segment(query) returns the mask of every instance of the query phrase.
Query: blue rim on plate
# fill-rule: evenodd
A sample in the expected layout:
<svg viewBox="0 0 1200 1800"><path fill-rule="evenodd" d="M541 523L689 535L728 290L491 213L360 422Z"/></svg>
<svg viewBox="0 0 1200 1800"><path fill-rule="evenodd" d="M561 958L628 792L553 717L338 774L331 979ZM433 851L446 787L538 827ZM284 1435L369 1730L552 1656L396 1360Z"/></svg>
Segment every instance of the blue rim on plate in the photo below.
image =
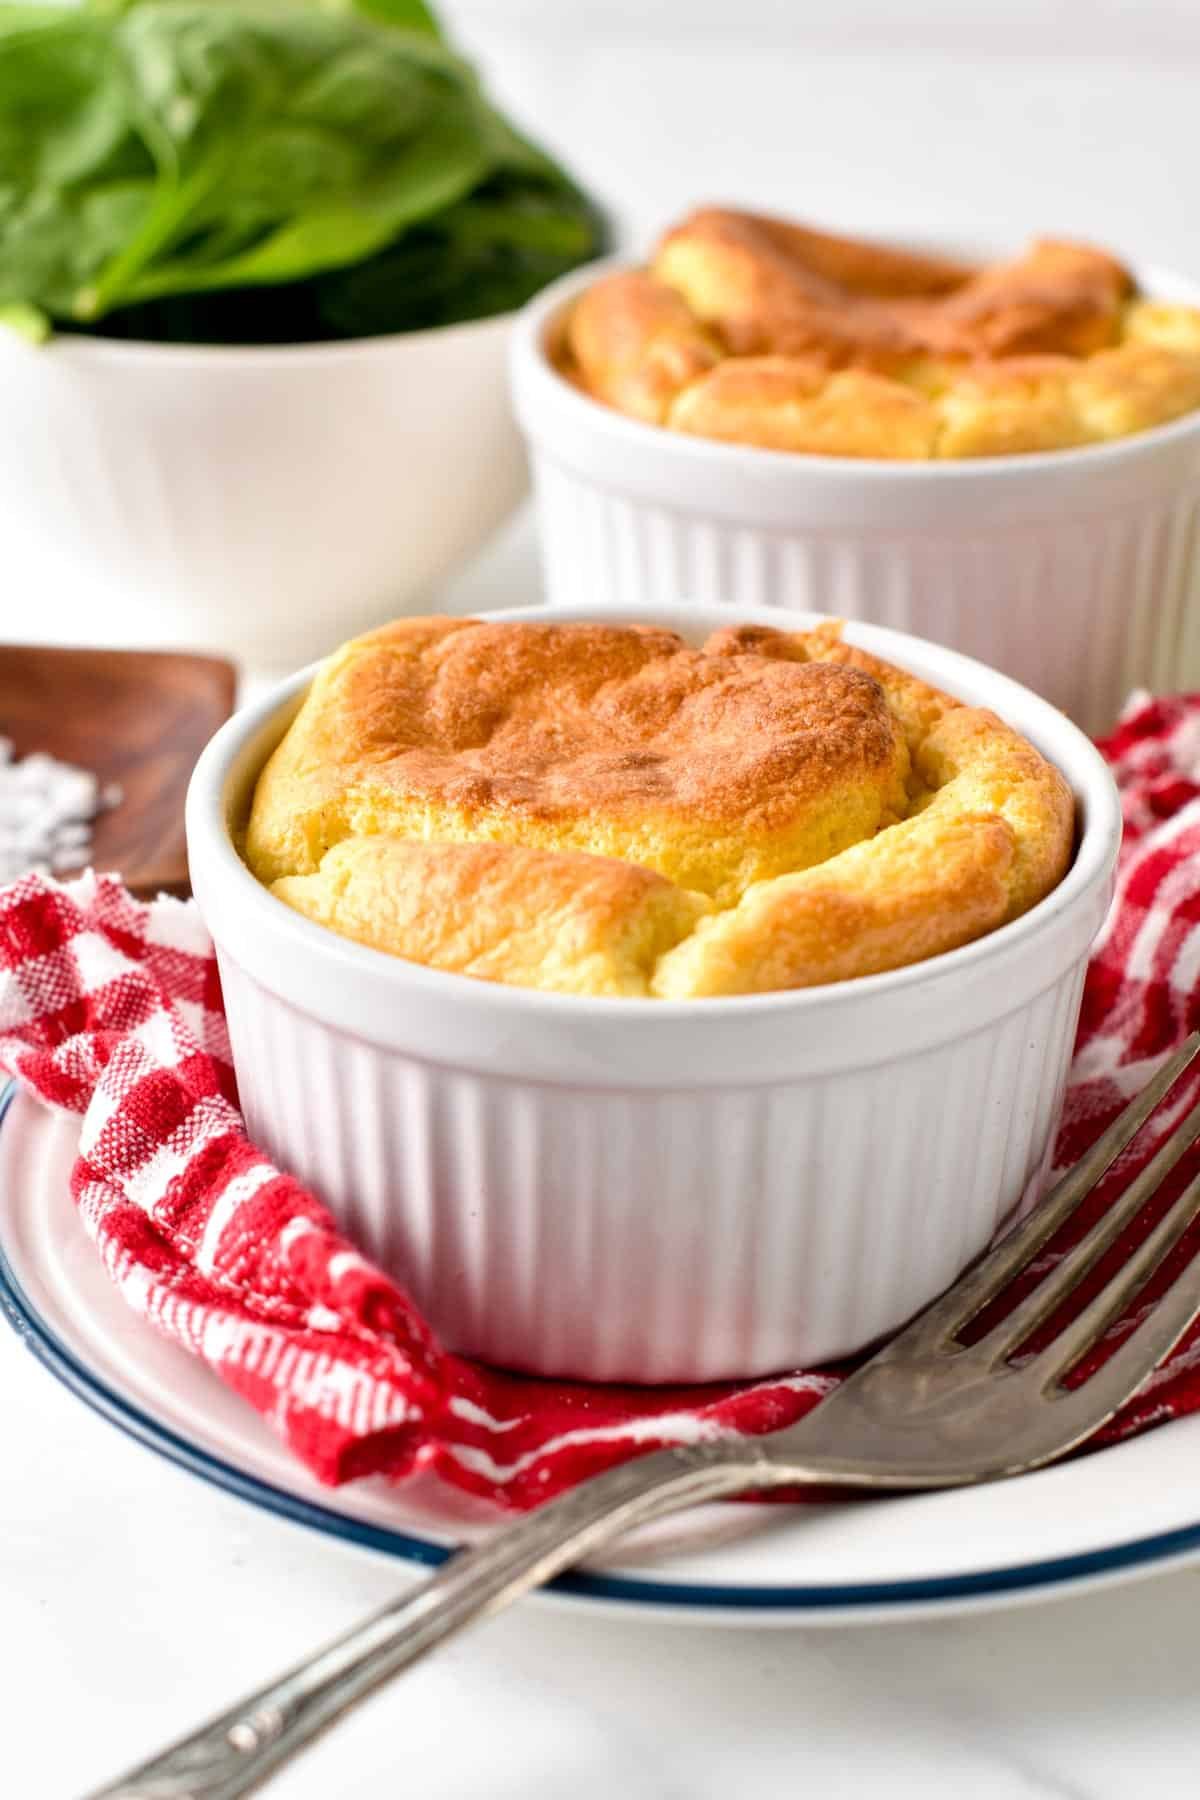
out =
<svg viewBox="0 0 1200 1800"><path fill-rule="evenodd" d="M1017 1565L946 1576L848 1585L756 1585L679 1583L570 1571L548 1585L553 1592L585 1598L675 1611L816 1612L896 1607L994 1596L1042 1588L1055 1588L1165 1561L1200 1549L1200 1522L1100 1550ZM277 1487L198 1447L131 1403L91 1371L49 1327L23 1289L0 1242L0 1311L32 1354L66 1388L121 1431L192 1474L268 1512L340 1540L410 1562L436 1567L452 1553L446 1546L414 1534L357 1520ZM13 1082L0 1092L0 1127L18 1090Z"/></svg>

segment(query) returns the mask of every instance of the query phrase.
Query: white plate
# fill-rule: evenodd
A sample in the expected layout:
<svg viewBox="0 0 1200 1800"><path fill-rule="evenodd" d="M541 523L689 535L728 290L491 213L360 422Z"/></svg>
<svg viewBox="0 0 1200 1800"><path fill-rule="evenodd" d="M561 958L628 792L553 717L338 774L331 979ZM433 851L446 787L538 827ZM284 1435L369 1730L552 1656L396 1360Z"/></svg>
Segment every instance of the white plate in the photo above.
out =
<svg viewBox="0 0 1200 1800"><path fill-rule="evenodd" d="M961 1492L831 1505L730 1505L702 1509L623 1545L617 1554L555 1583L551 1595L568 1602L729 1623L847 1624L1008 1604L1134 1576L1169 1563L1200 1559L1200 1421L1197 1416L1097 1455L1014 1481ZM25 1096L0 1101L0 1306L34 1354L91 1407L158 1452L259 1507L385 1555L428 1564L442 1561L448 1546L494 1528L498 1516L432 1482L394 1487L374 1479L339 1490L321 1489L278 1443L264 1423L193 1357L162 1339L129 1311L109 1282L74 1213L67 1183L78 1131L72 1121L48 1115Z"/></svg>

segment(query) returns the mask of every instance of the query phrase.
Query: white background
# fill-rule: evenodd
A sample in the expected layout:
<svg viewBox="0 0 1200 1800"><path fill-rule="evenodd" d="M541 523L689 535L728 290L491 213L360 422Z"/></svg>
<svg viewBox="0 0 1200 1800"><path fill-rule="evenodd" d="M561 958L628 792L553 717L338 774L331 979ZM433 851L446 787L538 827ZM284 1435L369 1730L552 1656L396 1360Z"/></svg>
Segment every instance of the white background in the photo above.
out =
<svg viewBox="0 0 1200 1800"><path fill-rule="evenodd" d="M443 9L509 106L607 200L634 239L697 198L743 199L836 226L1002 241L1037 230L1091 235L1129 254L1200 273L1200 7L1192 0L1112 3L831 0L821 8L789 0L458 0ZM949 1796L954 1800L1188 1800L1195 1794L1200 1703L1200 1576L1188 1572L1106 1594L991 1618L839 1634L710 1634L524 1610L452 1648L356 1717L271 1790L294 1800L356 1800L407 1793L425 1800L719 1800L756 1795ZM66 1800L355 1616L396 1584L396 1570L265 1519L158 1462L82 1410L8 1336L0 1336L0 1793L4 1800ZM523 598L536 576L520 527L449 597L460 604Z"/></svg>
<svg viewBox="0 0 1200 1800"><path fill-rule="evenodd" d="M670 213L702 198L743 199L835 225L1016 240L1036 230L1095 235L1132 257L1200 267L1196 180L1200 109L1200 7L1186 0L826 0L449 0L442 11L503 98L607 200L635 233L649 235Z"/></svg>

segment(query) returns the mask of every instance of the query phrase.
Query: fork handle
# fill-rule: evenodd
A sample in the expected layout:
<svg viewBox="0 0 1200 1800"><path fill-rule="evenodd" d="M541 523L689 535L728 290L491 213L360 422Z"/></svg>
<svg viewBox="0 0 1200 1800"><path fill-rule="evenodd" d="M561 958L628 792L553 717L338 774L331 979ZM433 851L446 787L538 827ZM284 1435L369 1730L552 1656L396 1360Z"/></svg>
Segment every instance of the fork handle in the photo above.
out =
<svg viewBox="0 0 1200 1800"><path fill-rule="evenodd" d="M743 1443L660 1450L597 1475L475 1547L458 1552L426 1583L396 1600L117 1781L94 1791L88 1800L232 1800L251 1792L329 1725L378 1687L470 1622L498 1610L624 1532L691 1505L773 1484L771 1468Z"/></svg>

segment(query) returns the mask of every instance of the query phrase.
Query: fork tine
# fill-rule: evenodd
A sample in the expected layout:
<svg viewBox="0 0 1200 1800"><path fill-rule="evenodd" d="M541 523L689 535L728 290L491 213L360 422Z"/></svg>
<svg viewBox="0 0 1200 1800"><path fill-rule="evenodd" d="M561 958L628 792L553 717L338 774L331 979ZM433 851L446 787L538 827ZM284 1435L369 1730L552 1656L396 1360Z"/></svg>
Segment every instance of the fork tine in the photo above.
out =
<svg viewBox="0 0 1200 1800"><path fill-rule="evenodd" d="M1049 1317L1129 1225L1161 1185L1184 1154L1200 1136L1200 1103L1196 1105L1108 1210L1027 1297L1006 1314L981 1341L998 1361L1012 1353ZM1124 1267L1133 1268L1137 1258L1132 1256Z"/></svg>
<svg viewBox="0 0 1200 1800"><path fill-rule="evenodd" d="M1030 1370L1046 1370L1049 1380L1060 1381L1098 1341L1104 1331L1120 1316L1200 1213L1200 1176L1195 1177L1152 1232L1108 1283L1028 1366ZM1164 1356L1200 1309L1200 1265L1189 1265L1132 1332L1129 1342L1139 1345L1139 1356L1130 1358L1130 1366L1139 1365L1145 1374ZM1095 1379L1104 1380L1109 1363L1098 1370ZM1169 1303L1178 1293L1178 1302L1173 1310ZM1162 1350L1154 1348L1162 1338Z"/></svg>
<svg viewBox="0 0 1200 1800"><path fill-rule="evenodd" d="M892 1342L898 1348L909 1349L919 1340L924 1343L952 1339L1019 1273L1062 1226L1088 1192L1092 1190L1200 1051L1200 1032L1192 1033L1071 1170L1055 1185L1028 1216L1019 1223L940 1300L935 1302Z"/></svg>

